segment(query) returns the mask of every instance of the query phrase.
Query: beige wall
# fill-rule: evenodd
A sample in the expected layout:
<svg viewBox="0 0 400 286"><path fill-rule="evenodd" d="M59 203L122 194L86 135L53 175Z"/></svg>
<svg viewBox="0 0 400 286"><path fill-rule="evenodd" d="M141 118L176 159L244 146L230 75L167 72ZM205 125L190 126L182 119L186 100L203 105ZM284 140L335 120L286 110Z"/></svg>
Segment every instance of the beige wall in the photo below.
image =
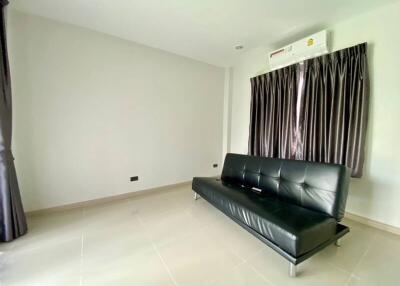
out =
<svg viewBox="0 0 400 286"><path fill-rule="evenodd" d="M9 49L12 73L14 104L14 131L13 146L23 201L27 210L32 210L50 207L108 196L191 180L193 176L217 175L221 170L212 168L213 162L221 165L224 85L224 73L223 69L92 31L10 10L8 17ZM129 177L139 175L139 182L129 183Z"/></svg>
<svg viewBox="0 0 400 286"><path fill-rule="evenodd" d="M398 142L400 142L400 130L398 126L400 119L400 58L399 54L400 48L400 3L396 3L340 23L328 28L332 35L332 50L336 50L367 41L369 45L369 57L371 81L371 107L367 146L367 158L364 178L352 180L348 202L347 211L375 220L395 226L400 227L400 153L397 149ZM263 47L250 51L241 58L233 68L233 81L231 119L231 133L230 152L247 153L247 146L249 119L250 93L250 85L249 78L268 70L267 61L267 56L268 49Z"/></svg>

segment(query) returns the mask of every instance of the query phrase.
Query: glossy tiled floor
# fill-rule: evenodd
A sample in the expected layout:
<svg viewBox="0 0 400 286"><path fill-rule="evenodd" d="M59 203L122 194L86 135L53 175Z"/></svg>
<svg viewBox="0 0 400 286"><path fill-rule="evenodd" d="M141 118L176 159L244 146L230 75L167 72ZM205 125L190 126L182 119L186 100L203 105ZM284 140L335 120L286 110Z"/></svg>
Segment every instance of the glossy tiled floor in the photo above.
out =
<svg viewBox="0 0 400 286"><path fill-rule="evenodd" d="M308 285L399 285L400 247L400 237L350 221L344 222L351 227L351 232L343 239L341 249L333 246L298 266L298 278L288 278L288 262L264 245L202 199L194 201L189 186L142 197L86 208L33 217L29 218L30 233L10 244L0 244L0 285L73 285L158 285L163 286L174 285L185 286L208 285Z"/></svg>

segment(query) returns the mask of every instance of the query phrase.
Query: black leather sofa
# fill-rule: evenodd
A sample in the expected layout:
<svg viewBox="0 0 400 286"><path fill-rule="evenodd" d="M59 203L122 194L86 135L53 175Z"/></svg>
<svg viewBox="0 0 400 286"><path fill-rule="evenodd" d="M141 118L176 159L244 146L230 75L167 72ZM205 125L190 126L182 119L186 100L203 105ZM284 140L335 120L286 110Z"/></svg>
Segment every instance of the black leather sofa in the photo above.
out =
<svg viewBox="0 0 400 286"><path fill-rule="evenodd" d="M349 169L341 165L316 163L301 161L277 159L234 154L227 154L224 163L221 179L200 177L194 177L191 188L195 191L195 199L199 195L280 254L290 262L289 273L291 277L296 275L296 265L310 257L330 244L335 243L339 246L339 238L349 232L349 228L339 223L344 216L350 173Z"/></svg>

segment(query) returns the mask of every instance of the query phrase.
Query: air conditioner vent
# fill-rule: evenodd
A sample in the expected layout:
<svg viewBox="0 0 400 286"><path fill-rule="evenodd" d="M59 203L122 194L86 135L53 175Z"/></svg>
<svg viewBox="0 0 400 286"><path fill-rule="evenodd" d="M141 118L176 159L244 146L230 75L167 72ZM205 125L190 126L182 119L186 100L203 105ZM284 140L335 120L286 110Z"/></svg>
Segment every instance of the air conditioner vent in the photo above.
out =
<svg viewBox="0 0 400 286"><path fill-rule="evenodd" d="M328 53L328 34L326 30L324 30L298 41L284 47L276 50L269 53L269 61L271 70L273 70L287 66L296 63L300 62L304 60L322 55Z"/></svg>

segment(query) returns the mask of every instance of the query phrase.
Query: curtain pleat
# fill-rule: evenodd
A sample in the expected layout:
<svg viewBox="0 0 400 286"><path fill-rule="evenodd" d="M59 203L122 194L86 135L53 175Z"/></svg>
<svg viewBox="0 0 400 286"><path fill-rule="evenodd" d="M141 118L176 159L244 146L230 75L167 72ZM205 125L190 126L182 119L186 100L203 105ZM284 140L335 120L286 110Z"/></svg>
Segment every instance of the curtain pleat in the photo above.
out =
<svg viewBox="0 0 400 286"><path fill-rule="evenodd" d="M367 47L365 43L324 56L304 61L304 93L301 100L304 102L302 111L304 120L300 121L303 126L302 131L303 153L300 159L310 161L342 164L352 168L352 177L361 177L363 172L365 140L367 127L369 103L369 86L367 60Z"/></svg>
<svg viewBox="0 0 400 286"><path fill-rule="evenodd" d="M4 6L9 2L5 1L1 1L0 22L0 50L1 54L0 61L0 224L0 241L6 242L11 241L27 232L27 227L25 215L20 195L14 163L14 158L11 150L12 128L12 102L10 74L8 60L6 35L4 13Z"/></svg>
<svg viewBox="0 0 400 286"><path fill-rule="evenodd" d="M252 92L251 107L251 113L249 133L249 155L282 158L294 158L295 154L295 150L294 146L296 141L295 134L296 119L295 115L297 94L297 77L298 69L294 66L290 66L285 68L262 75L251 79L251 88Z"/></svg>
<svg viewBox="0 0 400 286"><path fill-rule="evenodd" d="M295 64L251 79L251 113L249 133L249 155L279 158L286 158L318 162L342 164L352 168L352 177L361 177L363 172L365 140L368 120L369 98L369 84L367 54L367 44L365 43L323 56L304 61L303 65ZM300 80L304 83L299 85Z"/></svg>

